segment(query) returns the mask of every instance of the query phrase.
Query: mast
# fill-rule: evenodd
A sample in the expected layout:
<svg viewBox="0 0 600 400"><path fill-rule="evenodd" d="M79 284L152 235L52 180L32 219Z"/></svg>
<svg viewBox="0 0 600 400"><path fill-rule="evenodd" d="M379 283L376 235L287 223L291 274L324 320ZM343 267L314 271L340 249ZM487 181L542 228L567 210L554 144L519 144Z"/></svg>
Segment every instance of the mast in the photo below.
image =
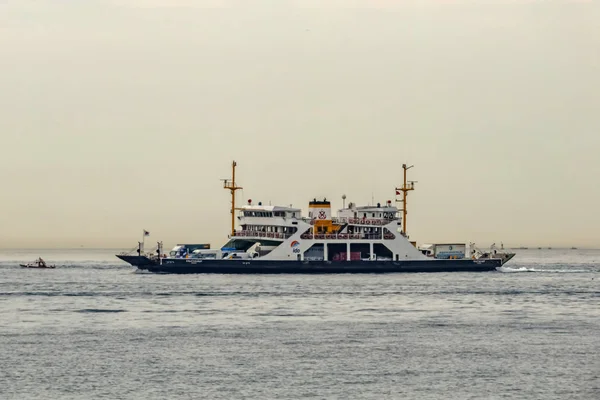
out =
<svg viewBox="0 0 600 400"><path fill-rule="evenodd" d="M228 179L224 179L224 188L230 190L231 194L231 236L234 236L235 232L235 192L243 187L236 186L235 175L235 171L237 164L234 160L232 163L232 176L231 180Z"/></svg>
<svg viewBox="0 0 600 400"><path fill-rule="evenodd" d="M402 210L403 214L402 222L403 224L403 232L406 237L407 235L407 227L406 229L407 224L406 220L407 210L407 192L414 190L414 184L416 181L407 181L407 170L415 166L413 165L407 167L407 163L402 165L403 171L403 183L402 187L396 189L396 195L401 194L398 192L402 192L402 196L403 196L402 200L395 200L398 202L402 202L403 204Z"/></svg>

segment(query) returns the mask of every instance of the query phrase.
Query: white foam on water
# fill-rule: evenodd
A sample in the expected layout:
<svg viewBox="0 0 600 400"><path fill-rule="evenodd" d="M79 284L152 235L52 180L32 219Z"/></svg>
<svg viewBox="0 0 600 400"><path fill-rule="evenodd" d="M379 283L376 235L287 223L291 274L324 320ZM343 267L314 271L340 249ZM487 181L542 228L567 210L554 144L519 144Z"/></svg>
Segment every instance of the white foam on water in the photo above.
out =
<svg viewBox="0 0 600 400"><path fill-rule="evenodd" d="M505 273L510 273L529 272L536 272L538 271L533 268L525 268L527 267L516 268L506 267L504 266L496 269L499 271Z"/></svg>
<svg viewBox="0 0 600 400"><path fill-rule="evenodd" d="M575 269L541 269L522 267L516 268L504 266L496 269L499 271L505 273L518 273L527 272L550 273L580 273L593 272L589 270Z"/></svg>
<svg viewBox="0 0 600 400"><path fill-rule="evenodd" d="M153 273L147 270L137 269L132 272L135 274L153 274Z"/></svg>

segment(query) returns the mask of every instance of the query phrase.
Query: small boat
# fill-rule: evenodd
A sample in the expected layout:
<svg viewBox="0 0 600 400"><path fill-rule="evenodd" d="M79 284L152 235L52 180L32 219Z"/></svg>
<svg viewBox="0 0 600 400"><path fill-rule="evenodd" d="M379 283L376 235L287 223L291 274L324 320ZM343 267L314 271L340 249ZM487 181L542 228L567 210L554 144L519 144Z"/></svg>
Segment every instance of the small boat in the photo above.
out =
<svg viewBox="0 0 600 400"><path fill-rule="evenodd" d="M53 269L57 266L53 265L47 265L45 261L40 257L35 261L32 263L24 264L20 264L21 267L26 268L40 268Z"/></svg>

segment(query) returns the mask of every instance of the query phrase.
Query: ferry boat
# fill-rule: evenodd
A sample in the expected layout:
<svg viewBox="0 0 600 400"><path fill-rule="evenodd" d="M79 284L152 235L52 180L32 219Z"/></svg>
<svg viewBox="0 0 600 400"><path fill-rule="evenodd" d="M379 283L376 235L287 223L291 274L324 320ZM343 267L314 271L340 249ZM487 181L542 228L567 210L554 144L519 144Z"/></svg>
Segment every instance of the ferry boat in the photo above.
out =
<svg viewBox="0 0 600 400"><path fill-rule="evenodd" d="M160 273L210 273L235 274L300 273L304 274L343 273L447 272L460 271L492 271L508 262L515 254L492 249L488 252L481 251L472 244L435 244L418 247L406 234L406 198L409 191L414 190L414 182L406 182L407 165L403 165L404 173L404 183L395 193L402 196L403 209L399 209L389 200L384 203L359 206L351 202L343 206L333 217L330 200L314 198L308 205L308 217L303 216L301 208L255 204L250 199L245 206L235 208L235 192L242 188L235 185L235 160L231 180L225 180L224 188L231 191L232 201L231 233L226 244L216 250L205 244L179 244L168 254L163 254L162 242L158 242L156 253L144 254L143 242L138 243L137 254L118 254L118 258L140 269ZM236 210L238 223L236 230Z"/></svg>

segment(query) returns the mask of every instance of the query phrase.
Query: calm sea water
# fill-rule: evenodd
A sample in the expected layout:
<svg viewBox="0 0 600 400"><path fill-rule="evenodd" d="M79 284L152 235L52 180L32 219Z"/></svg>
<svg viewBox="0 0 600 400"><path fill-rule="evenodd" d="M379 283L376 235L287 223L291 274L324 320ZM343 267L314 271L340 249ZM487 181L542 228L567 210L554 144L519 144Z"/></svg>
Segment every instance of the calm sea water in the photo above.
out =
<svg viewBox="0 0 600 400"><path fill-rule="evenodd" d="M477 273L304 276L155 275L137 272L114 257L115 250L0 251L0 399L300 399L600 399L600 250L523 250L503 272ZM40 255L59 266L54 270L26 270L18 267L19 261L31 261Z"/></svg>

